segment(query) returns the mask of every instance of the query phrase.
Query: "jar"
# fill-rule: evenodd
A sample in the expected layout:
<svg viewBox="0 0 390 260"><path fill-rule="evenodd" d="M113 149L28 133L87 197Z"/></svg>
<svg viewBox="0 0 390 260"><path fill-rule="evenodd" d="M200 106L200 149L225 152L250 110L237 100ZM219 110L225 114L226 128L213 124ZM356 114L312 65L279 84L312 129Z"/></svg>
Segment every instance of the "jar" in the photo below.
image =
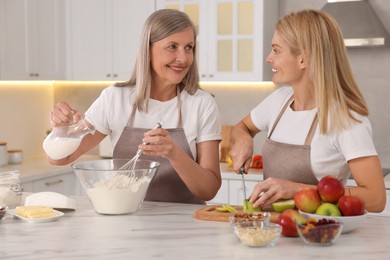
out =
<svg viewBox="0 0 390 260"><path fill-rule="evenodd" d="M8 161L7 144L6 142L1 142L0 140L0 167L7 165Z"/></svg>
<svg viewBox="0 0 390 260"><path fill-rule="evenodd" d="M23 151L20 149L15 149L13 150L8 150L8 164L21 164L23 159Z"/></svg>
<svg viewBox="0 0 390 260"><path fill-rule="evenodd" d="M0 172L0 205L4 205L8 207L9 208L15 208L15 207L20 205L22 200L22 190L20 186L20 181L19 177L20 175L19 171L3 171L5 172Z"/></svg>

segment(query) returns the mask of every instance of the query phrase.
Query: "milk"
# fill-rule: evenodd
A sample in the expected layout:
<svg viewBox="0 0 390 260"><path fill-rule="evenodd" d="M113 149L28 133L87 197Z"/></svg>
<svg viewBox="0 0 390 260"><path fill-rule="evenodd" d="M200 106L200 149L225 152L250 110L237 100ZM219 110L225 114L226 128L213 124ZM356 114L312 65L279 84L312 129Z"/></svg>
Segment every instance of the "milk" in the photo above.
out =
<svg viewBox="0 0 390 260"><path fill-rule="evenodd" d="M81 140L82 139L76 138L56 138L52 139L50 138L46 138L43 143L43 147L47 155L52 159L56 160L64 158L68 156L74 152L79 147Z"/></svg>

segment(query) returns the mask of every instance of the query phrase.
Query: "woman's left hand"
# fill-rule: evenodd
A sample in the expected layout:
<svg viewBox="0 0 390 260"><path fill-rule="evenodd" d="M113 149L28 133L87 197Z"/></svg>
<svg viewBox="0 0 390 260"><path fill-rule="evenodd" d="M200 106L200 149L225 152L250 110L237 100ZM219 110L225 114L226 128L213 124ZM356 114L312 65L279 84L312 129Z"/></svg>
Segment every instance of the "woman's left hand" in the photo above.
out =
<svg viewBox="0 0 390 260"><path fill-rule="evenodd" d="M157 156L161 156L165 158L170 159L174 156L174 152L177 147L173 141L168 131L162 128L157 129L153 129L145 133L144 134L143 144L139 145L139 148L143 149L143 154Z"/></svg>
<svg viewBox="0 0 390 260"><path fill-rule="evenodd" d="M281 199L292 199L295 193L303 188L303 184L298 183L282 179L279 179L270 177L263 181L258 183L254 188L249 200L254 203L254 208L259 206L264 207L269 207L272 203L277 201Z"/></svg>

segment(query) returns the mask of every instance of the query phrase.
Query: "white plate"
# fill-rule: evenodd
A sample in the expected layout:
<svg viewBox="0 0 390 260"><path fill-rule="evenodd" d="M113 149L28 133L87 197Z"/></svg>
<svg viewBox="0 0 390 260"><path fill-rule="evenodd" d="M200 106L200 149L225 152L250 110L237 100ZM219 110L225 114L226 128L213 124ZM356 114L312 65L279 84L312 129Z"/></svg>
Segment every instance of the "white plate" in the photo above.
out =
<svg viewBox="0 0 390 260"><path fill-rule="evenodd" d="M39 223L48 222L56 220L64 215L64 213L56 210L54 210L55 216L47 218L35 218L33 219L25 218L16 214L15 209L10 209L12 210L8 210L7 212L15 217L20 219L29 223Z"/></svg>

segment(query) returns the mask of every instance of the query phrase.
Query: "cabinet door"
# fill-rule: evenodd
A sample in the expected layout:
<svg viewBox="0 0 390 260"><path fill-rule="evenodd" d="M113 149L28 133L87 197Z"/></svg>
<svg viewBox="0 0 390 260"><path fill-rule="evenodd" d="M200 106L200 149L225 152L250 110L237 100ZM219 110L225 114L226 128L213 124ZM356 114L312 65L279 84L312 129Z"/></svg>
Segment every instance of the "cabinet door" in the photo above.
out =
<svg viewBox="0 0 390 260"><path fill-rule="evenodd" d="M229 180L229 204L232 205L238 205L242 206L243 204L244 199L242 181L240 180ZM247 181L249 180L245 181L246 192L247 198L251 194L254 188L254 186L259 182L255 181Z"/></svg>
<svg viewBox="0 0 390 260"><path fill-rule="evenodd" d="M75 195L76 191L75 182L76 181L73 172L69 172L71 173L56 176L52 177L46 178L32 182L32 191L34 192L51 191L61 193L65 195Z"/></svg>
<svg viewBox="0 0 390 260"><path fill-rule="evenodd" d="M261 38L262 29L261 19L255 19L262 16L262 6L257 3L260 1L249 1L232 0L228 1L211 1L209 5L209 12L208 43L209 49L207 63L208 61L208 80L216 79L221 80L262 80L260 68L262 61L262 56L259 50L262 48L261 41L256 40Z"/></svg>
<svg viewBox="0 0 390 260"><path fill-rule="evenodd" d="M70 79L83 80L128 80L135 62L138 44L142 27L149 14L154 11L154 0L135 1L121 0L71 0L69 4L67 17L70 21L69 38L71 38L70 49L72 53L70 63Z"/></svg>
<svg viewBox="0 0 390 260"><path fill-rule="evenodd" d="M71 59L70 63L71 79L78 80L106 80L110 78L111 74L111 33L110 29L112 25L111 20L111 1L107 0L72 0L67 2L69 3L67 18L69 26Z"/></svg>
<svg viewBox="0 0 390 260"><path fill-rule="evenodd" d="M199 66L200 79L210 81L249 81L270 80L272 76L271 73L271 68L266 66L265 58L271 48L264 48L264 44L271 47L271 42L273 31L277 15L277 1L257 0L222 0L218 1L196 0L157 0L157 9L165 8L178 9L188 14L198 28L197 59Z"/></svg>
<svg viewBox="0 0 390 260"><path fill-rule="evenodd" d="M228 204L229 202L229 180L222 180L222 183L220 188L216 196L211 200L206 203L208 204Z"/></svg>
<svg viewBox="0 0 390 260"><path fill-rule="evenodd" d="M64 29L63 0L4 0L0 2L1 28L1 36L0 43L1 53L0 57L1 79L14 80L34 79L45 80L63 79L64 72Z"/></svg>
<svg viewBox="0 0 390 260"><path fill-rule="evenodd" d="M142 28L144 23L148 17L155 9L154 0L133 1L125 0L112 0L112 57L111 76L113 80L119 79L120 80L128 80L135 64L136 56L138 49L138 45L141 35Z"/></svg>

